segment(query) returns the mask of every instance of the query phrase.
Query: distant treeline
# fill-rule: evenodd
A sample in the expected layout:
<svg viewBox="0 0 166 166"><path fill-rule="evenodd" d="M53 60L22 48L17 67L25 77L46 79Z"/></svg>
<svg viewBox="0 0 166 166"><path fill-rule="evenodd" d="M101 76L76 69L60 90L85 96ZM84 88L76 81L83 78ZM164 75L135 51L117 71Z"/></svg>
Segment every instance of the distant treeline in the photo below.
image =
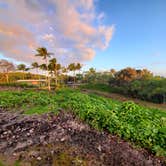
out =
<svg viewBox="0 0 166 166"><path fill-rule="evenodd" d="M95 84L97 85L91 87L102 90L102 85L104 89L104 91L114 92L127 95L132 97L139 98L143 100L145 100L157 103L165 103L166 101L166 78L158 76L154 76L151 72L146 69L141 70L137 70L129 67L116 72L113 68L110 72L100 73L96 72L94 69L90 69L85 75L83 80L87 83L91 84ZM103 84L107 84L109 88L109 89L104 86L103 85Z"/></svg>
<svg viewBox="0 0 166 166"><path fill-rule="evenodd" d="M90 87L96 87L96 89L101 89L103 88L109 92L114 92L127 95L132 97L139 98L143 100L151 101L157 103L165 103L166 101L166 78L158 76L153 76L153 74L149 71L147 69L137 70L133 68L128 67L119 71L112 69L110 71L104 72L96 72L95 68L91 68L87 71L82 73L80 73L81 65L79 64L75 66L75 64L70 64L69 67L64 70L64 68L60 66L59 64L55 63L56 70L54 70L50 66L52 61L57 59L51 59L48 67L50 74L50 85L56 84L56 86L70 82L77 83L88 83L89 88ZM0 83L13 83L18 81L16 80L25 79L46 79L46 75L35 74L19 69L23 72L6 72L0 73ZM71 76L70 77L69 72L73 71L73 75ZM103 85L106 85L110 88L100 87ZM56 77L56 83L53 82ZM97 84L100 86L93 86L94 84L97 85ZM56 65L59 65L59 67L58 69ZM75 73L77 70L77 74ZM55 73L54 75L53 70ZM45 70L42 71L45 72Z"/></svg>

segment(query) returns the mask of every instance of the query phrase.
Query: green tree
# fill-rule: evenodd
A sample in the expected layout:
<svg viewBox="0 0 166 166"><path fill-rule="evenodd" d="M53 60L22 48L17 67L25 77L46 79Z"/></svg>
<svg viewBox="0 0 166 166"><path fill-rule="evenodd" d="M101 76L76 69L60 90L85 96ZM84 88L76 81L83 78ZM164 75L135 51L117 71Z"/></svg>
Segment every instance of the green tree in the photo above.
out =
<svg viewBox="0 0 166 166"><path fill-rule="evenodd" d="M75 71L74 70L74 66L75 68L74 63L72 63L68 65L67 69L71 72Z"/></svg>
<svg viewBox="0 0 166 166"><path fill-rule="evenodd" d="M126 68L121 70L115 74L115 77L116 79L120 84L127 83L136 79L137 77L137 73L135 69L133 68L128 67Z"/></svg>
<svg viewBox="0 0 166 166"><path fill-rule="evenodd" d="M0 60L0 72L4 72L4 76L6 77L6 82L9 83L9 73L10 71L14 71L15 69L14 65L12 65L14 64L5 60Z"/></svg>
<svg viewBox="0 0 166 166"><path fill-rule="evenodd" d="M36 73L38 74L38 78L40 79L40 76L38 72L39 66L40 65L36 62L34 62L31 64L32 68L32 69L36 69Z"/></svg>
<svg viewBox="0 0 166 166"><path fill-rule="evenodd" d="M49 77L48 73L49 75L48 64L48 58L52 55L54 54L49 52L48 52L46 48L44 47L40 47L36 49L37 53L35 56L39 56L43 58L44 61L45 59L47 74L47 80L48 88L50 91L50 81Z"/></svg>
<svg viewBox="0 0 166 166"><path fill-rule="evenodd" d="M111 69L110 72L113 78L114 76L115 78L116 70L115 69Z"/></svg>
<svg viewBox="0 0 166 166"><path fill-rule="evenodd" d="M49 66L49 71L54 75L55 79L55 84L57 88L58 81L58 78L59 72L61 68L61 65L57 63L57 62L56 58L54 58L50 60L49 63L48 68Z"/></svg>
<svg viewBox="0 0 166 166"><path fill-rule="evenodd" d="M79 72L79 74L82 67L83 66L79 63L77 63L76 66L76 71L77 69Z"/></svg>
<svg viewBox="0 0 166 166"><path fill-rule="evenodd" d="M76 71L79 70L79 72L82 67L80 63L71 63L70 65L69 63L67 70L68 68L68 70L73 72L74 80L74 85L76 82Z"/></svg>
<svg viewBox="0 0 166 166"><path fill-rule="evenodd" d="M23 72L23 81L25 77L25 73L26 69L27 69L25 64L19 64L17 67L17 69Z"/></svg>

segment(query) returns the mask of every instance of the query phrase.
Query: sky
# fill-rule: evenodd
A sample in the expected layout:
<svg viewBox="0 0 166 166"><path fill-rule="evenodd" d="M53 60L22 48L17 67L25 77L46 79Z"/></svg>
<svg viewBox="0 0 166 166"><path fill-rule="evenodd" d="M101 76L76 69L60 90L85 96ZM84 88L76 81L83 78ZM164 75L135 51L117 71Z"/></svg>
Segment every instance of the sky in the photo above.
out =
<svg viewBox="0 0 166 166"><path fill-rule="evenodd" d="M49 52L53 52L58 61L64 65L66 65L72 62L80 62L84 65L83 69L86 70L92 66L98 70L108 70L112 68L119 70L128 66L142 69L143 68L147 68L156 74L162 75L166 76L166 0L18 0L4 0L0 0L0 59L7 59L17 64L22 63L30 64L35 61L42 63L42 61L34 56L36 52L35 49L39 47L46 47Z"/></svg>

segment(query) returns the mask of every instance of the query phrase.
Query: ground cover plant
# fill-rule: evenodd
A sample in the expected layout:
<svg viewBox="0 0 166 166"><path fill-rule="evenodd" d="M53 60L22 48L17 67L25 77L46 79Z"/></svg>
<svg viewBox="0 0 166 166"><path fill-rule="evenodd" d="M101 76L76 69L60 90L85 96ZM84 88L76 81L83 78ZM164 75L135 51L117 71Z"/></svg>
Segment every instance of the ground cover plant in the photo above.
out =
<svg viewBox="0 0 166 166"><path fill-rule="evenodd" d="M87 83L87 84L80 85L80 87L78 88L83 89L88 89L97 90L105 92L114 92L112 88L108 85L106 84L97 84L99 83L95 84L91 84Z"/></svg>
<svg viewBox="0 0 166 166"><path fill-rule="evenodd" d="M48 112L53 112L57 113L61 109L72 111L77 115L83 120L90 124L91 126L100 130L106 129L111 133L118 135L123 138L143 147L160 156L165 156L166 154L166 112L159 110L142 107L136 104L131 101L125 102L120 102L109 99L95 95L91 95L83 94L79 91L67 89L63 89L56 92L38 91L17 91L13 92L1 91L0 96L0 107L6 109L21 110L25 110L26 115L27 114L41 113Z"/></svg>

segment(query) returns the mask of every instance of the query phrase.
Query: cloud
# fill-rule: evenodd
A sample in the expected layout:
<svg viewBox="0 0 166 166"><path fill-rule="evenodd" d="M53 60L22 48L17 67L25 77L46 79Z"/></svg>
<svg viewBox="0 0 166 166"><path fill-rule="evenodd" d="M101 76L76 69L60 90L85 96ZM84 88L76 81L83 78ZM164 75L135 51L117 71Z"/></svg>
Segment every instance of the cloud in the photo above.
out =
<svg viewBox="0 0 166 166"><path fill-rule="evenodd" d="M1 5L0 16L0 52L7 57L13 58L17 60L32 63L30 62L34 61L35 48L39 46L43 46L47 47L50 52L55 52L55 57L64 62L67 63L74 61L80 61L82 62L91 60L95 57L96 49L104 49L108 48L113 35L115 29L113 25L108 26L102 24L102 20L106 13L96 13L95 9L97 1L93 0L51 0L45 1L35 0L23 0L18 2L17 0L7 0ZM2 2L0 0L0 5Z"/></svg>
<svg viewBox="0 0 166 166"><path fill-rule="evenodd" d="M54 40L54 35L52 34L46 34L42 36L43 39L49 42L53 42Z"/></svg>

